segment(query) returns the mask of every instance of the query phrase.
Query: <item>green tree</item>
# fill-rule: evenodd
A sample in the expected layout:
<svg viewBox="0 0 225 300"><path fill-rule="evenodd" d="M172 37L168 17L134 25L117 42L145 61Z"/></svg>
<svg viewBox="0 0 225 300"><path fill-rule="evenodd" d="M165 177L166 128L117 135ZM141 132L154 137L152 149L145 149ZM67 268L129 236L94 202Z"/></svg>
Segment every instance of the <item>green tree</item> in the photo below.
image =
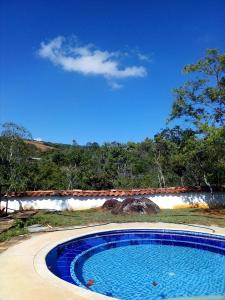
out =
<svg viewBox="0 0 225 300"><path fill-rule="evenodd" d="M175 155L177 163L181 162L181 166L184 166L184 174L189 185L192 181L196 185L206 184L212 193L213 184L224 184L225 180L224 174L225 140L225 127L225 54L221 54L217 49L210 49L206 51L206 56L195 63L184 67L184 73L189 74L193 77L182 86L174 90L175 98L170 116L169 121L180 119L185 121L187 126L193 129L195 134L190 136L183 141L185 141L179 152Z"/></svg>
<svg viewBox="0 0 225 300"><path fill-rule="evenodd" d="M0 145L0 166L1 170L0 175L0 183L3 187L6 192L11 191L22 191L27 188L28 180L27 172L30 167L30 159L33 153L33 148L28 146L25 141L25 139L30 139L31 135L25 128L14 123L10 122L11 123L5 123L1 126Z"/></svg>
<svg viewBox="0 0 225 300"><path fill-rule="evenodd" d="M209 126L224 126L225 120L225 54L221 54L217 49L208 49L205 58L201 59L194 64L186 65L183 70L185 74L192 74L192 79L187 81L183 86L174 90L175 100L173 104L169 120L180 118L182 118L192 126L194 126L196 130L201 131L203 123Z"/></svg>

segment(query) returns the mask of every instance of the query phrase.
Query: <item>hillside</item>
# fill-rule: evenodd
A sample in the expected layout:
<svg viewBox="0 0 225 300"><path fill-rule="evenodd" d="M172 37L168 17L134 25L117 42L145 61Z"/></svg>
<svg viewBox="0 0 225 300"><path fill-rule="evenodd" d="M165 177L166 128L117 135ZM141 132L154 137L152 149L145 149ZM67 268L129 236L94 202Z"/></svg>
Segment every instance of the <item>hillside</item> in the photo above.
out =
<svg viewBox="0 0 225 300"><path fill-rule="evenodd" d="M32 140L27 140L25 141L27 144L34 145L37 149L38 150L42 152L50 151L51 150L55 150L56 148L57 147L47 145L45 142Z"/></svg>
<svg viewBox="0 0 225 300"><path fill-rule="evenodd" d="M71 146L70 144L56 143L43 141L29 140L25 140L26 143L32 145L34 145L37 149L38 151L43 152L55 150L64 150L70 148Z"/></svg>

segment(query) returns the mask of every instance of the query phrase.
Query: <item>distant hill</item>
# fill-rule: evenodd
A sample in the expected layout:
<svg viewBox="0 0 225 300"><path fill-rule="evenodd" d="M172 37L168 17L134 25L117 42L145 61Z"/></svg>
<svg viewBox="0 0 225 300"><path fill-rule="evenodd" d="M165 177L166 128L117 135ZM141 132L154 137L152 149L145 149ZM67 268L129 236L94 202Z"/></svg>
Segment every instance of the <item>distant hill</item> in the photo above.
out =
<svg viewBox="0 0 225 300"><path fill-rule="evenodd" d="M32 145L34 145L37 149L38 150L42 152L50 151L55 150L63 150L68 148L72 146L68 144L56 143L42 141L30 140L25 140L26 143Z"/></svg>
<svg viewBox="0 0 225 300"><path fill-rule="evenodd" d="M42 152L53 150L55 150L55 147L47 145L46 144L45 142L32 140L27 140L25 141L27 144L34 145L37 149L38 150Z"/></svg>

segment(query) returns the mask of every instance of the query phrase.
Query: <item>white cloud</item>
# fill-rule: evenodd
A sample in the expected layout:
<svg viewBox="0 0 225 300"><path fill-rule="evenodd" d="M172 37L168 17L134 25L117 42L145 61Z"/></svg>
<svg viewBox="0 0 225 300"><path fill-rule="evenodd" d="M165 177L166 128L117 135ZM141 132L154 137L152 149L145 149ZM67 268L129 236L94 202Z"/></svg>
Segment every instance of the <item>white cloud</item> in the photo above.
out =
<svg viewBox="0 0 225 300"><path fill-rule="evenodd" d="M36 141L41 142L44 140L42 138L38 137L33 139Z"/></svg>
<svg viewBox="0 0 225 300"><path fill-rule="evenodd" d="M145 54L144 54L138 52L137 54L138 58L142 61L150 62L151 60L149 56Z"/></svg>
<svg viewBox="0 0 225 300"><path fill-rule="evenodd" d="M112 89L113 90L117 90L122 88L123 86L123 85L117 82L111 81L107 82L109 83L109 85Z"/></svg>
<svg viewBox="0 0 225 300"><path fill-rule="evenodd" d="M114 81L117 80L134 77L143 77L147 75L146 69L142 66L138 66L134 65L121 67L119 59L122 54L121 52L115 52L103 51L98 49L91 44L89 44L82 46L78 46L77 41L74 45L68 42L68 40L63 37L57 37L47 43L42 42L39 50L38 51L39 56L45 59L49 60L56 65L62 67L65 71L76 72L80 73L84 75L98 75L103 77L109 80L111 88L117 89L123 86L119 84Z"/></svg>

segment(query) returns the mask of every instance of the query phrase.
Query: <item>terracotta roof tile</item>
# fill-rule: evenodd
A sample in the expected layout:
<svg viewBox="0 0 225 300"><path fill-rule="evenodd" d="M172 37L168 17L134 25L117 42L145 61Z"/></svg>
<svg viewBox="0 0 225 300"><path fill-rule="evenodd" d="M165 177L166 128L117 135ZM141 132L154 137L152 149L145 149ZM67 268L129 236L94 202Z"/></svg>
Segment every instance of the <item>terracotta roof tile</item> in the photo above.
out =
<svg viewBox="0 0 225 300"><path fill-rule="evenodd" d="M133 189L127 190L123 189L99 190L81 190L77 189L73 190L50 190L42 191L44 190L36 191L12 192L7 194L8 197L45 197L62 196L95 197L105 197L107 196L112 197L116 197L135 196L142 195L165 194L177 193L198 192L209 192L208 187L171 187L167 188L153 188ZM225 192L225 186L220 187L214 187L214 191L221 191ZM6 196L5 194L1 196Z"/></svg>

